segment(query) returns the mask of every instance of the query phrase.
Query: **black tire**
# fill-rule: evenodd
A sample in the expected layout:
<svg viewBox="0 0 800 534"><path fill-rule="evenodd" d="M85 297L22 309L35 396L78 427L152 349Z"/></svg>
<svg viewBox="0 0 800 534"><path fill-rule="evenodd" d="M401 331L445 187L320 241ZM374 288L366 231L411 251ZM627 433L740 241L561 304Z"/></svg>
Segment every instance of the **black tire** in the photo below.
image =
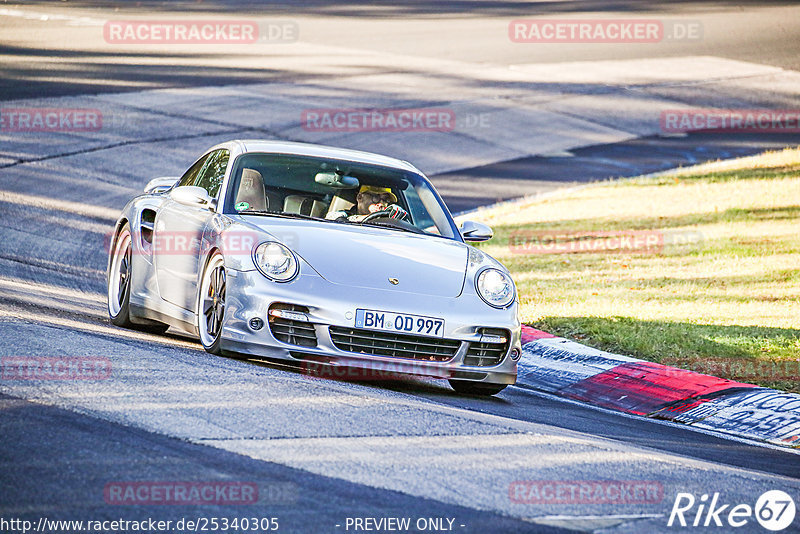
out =
<svg viewBox="0 0 800 534"><path fill-rule="evenodd" d="M107 284L108 309L111 323L120 327L142 331L155 334L164 334L170 325L155 322L146 324L135 323L131 321L130 312L130 288L132 257L132 239L128 222L120 230L115 239L111 251L112 255Z"/></svg>
<svg viewBox="0 0 800 534"><path fill-rule="evenodd" d="M221 355L221 337L224 318L226 290L226 277L223 256L216 250L210 257L204 269L198 292L197 303L196 323L201 344L207 352L217 355Z"/></svg>
<svg viewBox="0 0 800 534"><path fill-rule="evenodd" d="M130 267L132 255L130 226L126 223L116 236L112 245L111 254L112 255L109 270L107 284L108 310L111 323L124 328L130 328L134 326L130 319L129 309L130 305Z"/></svg>
<svg viewBox="0 0 800 534"><path fill-rule="evenodd" d="M507 384L500 384L476 382L450 379L449 382L451 386L457 393L462 394L485 396L490 396L502 392L507 386Z"/></svg>

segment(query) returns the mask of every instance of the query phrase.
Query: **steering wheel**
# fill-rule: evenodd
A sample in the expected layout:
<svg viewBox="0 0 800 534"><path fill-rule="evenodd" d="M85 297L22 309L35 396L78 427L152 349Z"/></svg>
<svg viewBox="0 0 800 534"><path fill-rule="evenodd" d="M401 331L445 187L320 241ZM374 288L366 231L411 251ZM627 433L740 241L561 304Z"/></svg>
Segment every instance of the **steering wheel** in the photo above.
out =
<svg viewBox="0 0 800 534"><path fill-rule="evenodd" d="M360 221L362 224L379 218L391 218L390 216L393 212L393 210L381 210L370 214ZM404 220L408 218L408 213L404 212L398 219L400 220Z"/></svg>

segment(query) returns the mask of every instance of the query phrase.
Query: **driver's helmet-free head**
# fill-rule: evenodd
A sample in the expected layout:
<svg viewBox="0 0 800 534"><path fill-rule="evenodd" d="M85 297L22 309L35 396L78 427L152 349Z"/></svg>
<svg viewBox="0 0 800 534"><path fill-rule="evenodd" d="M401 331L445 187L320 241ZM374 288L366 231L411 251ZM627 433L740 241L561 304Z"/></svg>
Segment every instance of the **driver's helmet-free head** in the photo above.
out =
<svg viewBox="0 0 800 534"><path fill-rule="evenodd" d="M396 196L389 187L383 187L368 185L362 185L359 190L359 193L368 193L372 194L381 195L385 194L391 197L391 201L396 204L397 198Z"/></svg>

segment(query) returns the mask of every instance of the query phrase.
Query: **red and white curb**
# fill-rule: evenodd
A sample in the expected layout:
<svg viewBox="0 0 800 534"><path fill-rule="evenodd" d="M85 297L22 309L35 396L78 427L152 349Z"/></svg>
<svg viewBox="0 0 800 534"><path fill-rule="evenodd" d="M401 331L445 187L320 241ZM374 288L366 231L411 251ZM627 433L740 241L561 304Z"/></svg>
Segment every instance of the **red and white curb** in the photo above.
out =
<svg viewBox="0 0 800 534"><path fill-rule="evenodd" d="M519 365L517 384L626 413L673 421L708 430L718 431L784 446L800 448L800 395L788 393L725 379L602 351L523 325L522 340L522 355Z"/></svg>

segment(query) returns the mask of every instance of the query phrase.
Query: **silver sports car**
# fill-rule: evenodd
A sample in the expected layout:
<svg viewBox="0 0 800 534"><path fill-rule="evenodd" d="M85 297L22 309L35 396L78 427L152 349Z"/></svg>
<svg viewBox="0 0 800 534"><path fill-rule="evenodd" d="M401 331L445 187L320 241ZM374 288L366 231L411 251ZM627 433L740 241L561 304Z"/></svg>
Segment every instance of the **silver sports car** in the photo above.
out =
<svg viewBox="0 0 800 534"><path fill-rule="evenodd" d="M112 323L119 326L162 332L171 326L198 336L206 351L288 360L309 368L374 370L376 378L389 372L447 379L457 392L492 395L515 382L520 354L520 326L516 288L507 270L496 260L466 243L491 239L491 228L476 222L464 222L459 228L430 182L418 169L404 161L364 152L297 143L246 140L223 143L208 150L179 178L155 178L125 207L115 227L108 262L108 305Z"/></svg>

